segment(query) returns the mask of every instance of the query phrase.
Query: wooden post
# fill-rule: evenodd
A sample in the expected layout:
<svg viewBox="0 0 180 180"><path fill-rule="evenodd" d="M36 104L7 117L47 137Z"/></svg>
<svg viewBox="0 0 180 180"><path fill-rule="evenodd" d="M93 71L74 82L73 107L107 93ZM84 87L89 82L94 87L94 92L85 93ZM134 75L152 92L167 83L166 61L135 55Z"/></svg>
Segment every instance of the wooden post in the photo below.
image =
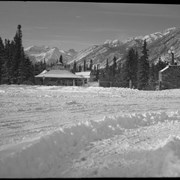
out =
<svg viewBox="0 0 180 180"><path fill-rule="evenodd" d="M75 79L73 79L73 86L75 86Z"/></svg>

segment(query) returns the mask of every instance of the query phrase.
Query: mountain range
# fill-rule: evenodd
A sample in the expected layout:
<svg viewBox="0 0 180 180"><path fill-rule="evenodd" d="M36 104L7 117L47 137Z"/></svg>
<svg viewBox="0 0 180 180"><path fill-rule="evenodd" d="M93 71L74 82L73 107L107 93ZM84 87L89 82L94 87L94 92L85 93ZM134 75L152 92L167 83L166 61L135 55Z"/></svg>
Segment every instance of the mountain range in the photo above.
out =
<svg viewBox="0 0 180 180"><path fill-rule="evenodd" d="M44 62L45 60L47 64L51 64L52 63L57 62L57 61L60 57L61 54L63 57L63 61L66 63L68 63L69 60L73 58L72 57L76 55L78 53L73 49L71 49L67 51L61 50L56 47L51 48L43 45L44 46L31 46L25 49L25 53L30 59L33 63L42 61Z"/></svg>
<svg viewBox="0 0 180 180"><path fill-rule="evenodd" d="M66 63L71 64L76 60L77 65L82 64L83 66L84 58L88 64L92 58L94 64L99 64L102 69L106 63L106 59L108 59L110 65L115 55L117 59L117 63L123 63L126 57L128 49L133 48L137 50L141 56L141 53L143 42L146 38L148 51L150 61L156 63L160 57L164 61L170 61L171 56L167 51L173 46L175 51L174 55L177 62L180 62L180 28L173 27L165 30L161 32L156 32L148 35L135 37L130 38L124 41L116 40L107 40L102 44L92 46L82 50L78 52L72 49L68 51L64 51L57 48L56 47L52 48L45 46L37 47L39 46L32 46L25 49L25 53L29 56L32 61L40 61L44 60L49 63L52 62L56 62L59 58L62 53L63 58Z"/></svg>

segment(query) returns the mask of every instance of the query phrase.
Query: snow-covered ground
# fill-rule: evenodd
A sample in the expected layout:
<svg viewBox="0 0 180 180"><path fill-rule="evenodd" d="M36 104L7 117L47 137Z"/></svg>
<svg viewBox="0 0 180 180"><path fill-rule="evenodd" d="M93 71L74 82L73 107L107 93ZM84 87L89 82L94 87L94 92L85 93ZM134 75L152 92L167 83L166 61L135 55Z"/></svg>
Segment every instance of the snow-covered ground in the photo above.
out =
<svg viewBox="0 0 180 180"><path fill-rule="evenodd" d="M0 85L0 177L105 177L131 177L180 176L180 89L157 91L141 91L122 88L80 87L37 86L11 85Z"/></svg>

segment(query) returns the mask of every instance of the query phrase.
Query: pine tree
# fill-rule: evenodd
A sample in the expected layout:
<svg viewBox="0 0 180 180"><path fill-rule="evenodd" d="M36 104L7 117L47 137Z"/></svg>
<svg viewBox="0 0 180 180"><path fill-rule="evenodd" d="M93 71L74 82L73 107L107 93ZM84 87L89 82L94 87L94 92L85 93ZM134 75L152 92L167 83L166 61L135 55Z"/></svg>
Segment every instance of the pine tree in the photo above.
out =
<svg viewBox="0 0 180 180"><path fill-rule="evenodd" d="M138 88L139 90L143 90L147 88L149 76L149 68L148 55L147 51L148 52L146 40L144 40L143 46L142 55L138 62L138 76L137 74L138 80Z"/></svg>
<svg viewBox="0 0 180 180"><path fill-rule="evenodd" d="M92 71L93 62L91 58L90 63L90 71Z"/></svg>
<svg viewBox="0 0 180 180"><path fill-rule="evenodd" d="M44 57L43 69L46 70L47 66L45 59Z"/></svg>
<svg viewBox="0 0 180 180"><path fill-rule="evenodd" d="M95 64L93 69L94 71L95 73L97 69L96 65Z"/></svg>
<svg viewBox="0 0 180 180"><path fill-rule="evenodd" d="M113 61L113 67L112 72L113 78L115 76L116 72L117 64L116 60L118 59L114 56Z"/></svg>
<svg viewBox="0 0 180 180"><path fill-rule="evenodd" d="M117 71L115 77L114 86L117 87L122 87L123 86L122 83L122 77L121 72L122 74L121 69L121 65L120 63L117 69Z"/></svg>
<svg viewBox="0 0 180 180"><path fill-rule="evenodd" d="M20 62L24 60L24 58L22 56L23 49L22 48L22 36L21 25L18 25L16 35L15 33L14 42L15 44L14 48L14 52L12 64L13 76L13 83L16 83L21 79L23 78L20 76L23 76L23 72L20 71L23 70L24 62ZM21 65L19 68L20 63Z"/></svg>
<svg viewBox="0 0 180 180"><path fill-rule="evenodd" d="M18 69L18 79L17 83L20 84L21 84L25 81L26 77L26 72L27 74L26 70L25 61L24 62L24 57L21 56L21 57Z"/></svg>
<svg viewBox="0 0 180 180"><path fill-rule="evenodd" d="M0 36L0 85L2 82L2 77L3 79L2 75L3 71L4 59L4 45L2 40Z"/></svg>
<svg viewBox="0 0 180 180"><path fill-rule="evenodd" d="M106 81L110 81L110 69L108 59L106 60L105 73L105 77Z"/></svg>
<svg viewBox="0 0 180 180"><path fill-rule="evenodd" d="M3 83L11 84L13 79L13 75L12 62L14 50L14 45L13 40L10 44L10 40L5 39L4 52L4 61L3 66L2 79Z"/></svg>
<svg viewBox="0 0 180 180"><path fill-rule="evenodd" d="M136 49L135 54L133 66L133 75L135 75L131 78L133 79L132 82L132 86L135 88L137 88L137 80L138 82L137 78L138 74L137 76L138 70L138 65L139 55L137 50Z"/></svg>
<svg viewBox="0 0 180 180"><path fill-rule="evenodd" d="M129 69L129 62L126 60L122 67L121 71L120 75L121 73L120 77L121 75L121 86L124 87L129 87L130 76Z"/></svg>
<svg viewBox="0 0 180 180"><path fill-rule="evenodd" d="M27 73L23 74L25 75L24 82L25 84L25 81L27 85L27 83L30 84L34 84L35 83L34 74L34 67L29 58L27 57L25 57L24 60L25 66L24 67L25 69L23 70ZM45 65L44 68L46 68Z"/></svg>
<svg viewBox="0 0 180 180"><path fill-rule="evenodd" d="M73 68L73 73L77 72L76 63L76 61L74 61Z"/></svg>
<svg viewBox="0 0 180 180"><path fill-rule="evenodd" d="M34 82L34 68L32 64L32 63L29 58L25 56L24 49L22 45L22 36L21 25L18 25L16 34L14 38L14 46L15 48L12 65L12 69L14 70L13 77L14 75L14 81L12 82L20 84L22 83L31 84ZM40 64L42 65L42 69L44 70L44 64Z"/></svg>
<svg viewBox="0 0 180 180"><path fill-rule="evenodd" d="M63 66L63 59L62 55L60 55L59 61Z"/></svg>
<svg viewBox="0 0 180 180"><path fill-rule="evenodd" d="M126 58L126 60L124 64L121 72L122 78L122 86L125 87L135 87L136 81L137 71L137 67L136 54L134 49L132 47L128 52Z"/></svg>
<svg viewBox="0 0 180 180"><path fill-rule="evenodd" d="M96 77L96 81L100 80L99 79L99 64L97 64Z"/></svg>
<svg viewBox="0 0 180 180"><path fill-rule="evenodd" d="M86 70L86 60L84 58L84 68L83 66L85 72Z"/></svg>
<svg viewBox="0 0 180 180"><path fill-rule="evenodd" d="M83 71L82 70L82 66L80 64L79 66L79 72Z"/></svg>
<svg viewBox="0 0 180 180"><path fill-rule="evenodd" d="M155 90L156 81L155 72L155 65L152 63L151 62L149 69L149 87L151 90Z"/></svg>
<svg viewBox="0 0 180 180"><path fill-rule="evenodd" d="M109 63L107 58L106 63L106 72L108 72L109 68Z"/></svg>

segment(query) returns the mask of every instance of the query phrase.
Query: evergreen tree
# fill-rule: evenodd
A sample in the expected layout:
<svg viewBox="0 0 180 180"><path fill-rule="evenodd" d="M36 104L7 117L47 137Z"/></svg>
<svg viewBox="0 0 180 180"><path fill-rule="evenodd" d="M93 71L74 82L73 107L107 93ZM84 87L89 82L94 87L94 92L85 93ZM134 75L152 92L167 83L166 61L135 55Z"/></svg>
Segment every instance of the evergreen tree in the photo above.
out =
<svg viewBox="0 0 180 180"><path fill-rule="evenodd" d="M60 55L59 61L63 66L63 59L62 55Z"/></svg>
<svg viewBox="0 0 180 180"><path fill-rule="evenodd" d="M96 73L97 68L95 64L94 66L94 69L93 69Z"/></svg>
<svg viewBox="0 0 180 180"><path fill-rule="evenodd" d="M80 64L79 66L79 72L83 71L82 70L82 66Z"/></svg>
<svg viewBox="0 0 180 180"><path fill-rule="evenodd" d="M41 73L44 69L44 64L41 60L40 62L40 67Z"/></svg>
<svg viewBox="0 0 180 180"><path fill-rule="evenodd" d="M151 62L149 69L149 87L151 90L155 90L156 83L155 70L155 65L152 63Z"/></svg>
<svg viewBox="0 0 180 180"><path fill-rule="evenodd" d="M13 40L10 44L10 40L5 39L4 54L3 72L2 73L2 82L4 83L11 84L13 79L13 75L12 62L14 50L14 45Z"/></svg>
<svg viewBox="0 0 180 180"><path fill-rule="evenodd" d="M22 55L21 57L18 69L19 73L18 71L18 79L17 83L20 84L22 84L26 78L26 72L27 74L26 69L24 58Z"/></svg>
<svg viewBox="0 0 180 180"><path fill-rule="evenodd" d="M86 70L86 60L84 58L84 66L83 67L85 72Z"/></svg>
<svg viewBox="0 0 180 180"><path fill-rule="evenodd" d="M138 80L138 89L141 90L146 89L148 84L149 74L149 67L148 56L148 52L146 40L144 40L143 46L142 55L138 62L138 76L137 74Z"/></svg>
<svg viewBox="0 0 180 180"><path fill-rule="evenodd" d="M0 85L2 82L2 75L3 71L4 57L4 45L2 40L0 36Z"/></svg>
<svg viewBox="0 0 180 180"><path fill-rule="evenodd" d="M123 85L122 84L122 80L121 69L121 65L120 63L117 69L117 71L115 77L114 86L117 87L122 87Z"/></svg>
<svg viewBox="0 0 180 180"><path fill-rule="evenodd" d="M9 46L9 42L7 45L7 52L9 51L10 49L10 53L9 54L7 53L8 56L8 62L7 60L8 66L7 64L8 74L9 78L12 83L18 83L18 84L26 82L27 83L28 81L32 83L34 80L34 68L31 61L25 56L24 49L22 45L22 34L21 25L18 25L16 35L15 33L14 41L11 42Z"/></svg>
<svg viewBox="0 0 180 180"><path fill-rule="evenodd" d="M90 71L92 71L93 62L91 58L90 63Z"/></svg>
<svg viewBox="0 0 180 180"><path fill-rule="evenodd" d="M25 63L24 69L25 67L24 71L26 72L25 75L24 82L22 83L26 83L25 82L29 84L34 84L35 83L34 74L35 76L34 71L34 67L29 58L27 57L25 57L24 60L24 65ZM46 68L45 65L44 68Z"/></svg>
<svg viewBox="0 0 180 180"><path fill-rule="evenodd" d="M105 77L106 81L110 81L110 69L108 59L106 61L105 73Z"/></svg>
<svg viewBox="0 0 180 180"><path fill-rule="evenodd" d="M108 72L109 68L109 63L107 58L106 63L106 72Z"/></svg>
<svg viewBox="0 0 180 180"><path fill-rule="evenodd" d="M113 61L113 67L112 72L113 78L115 76L116 72L117 64L116 60L118 59L114 56Z"/></svg>
<svg viewBox="0 0 180 180"><path fill-rule="evenodd" d="M132 69L133 67L133 75L135 75L131 78L133 79L132 82L132 86L135 88L137 88L137 83L138 85L137 80L138 82L137 78L138 74L137 76L138 70L138 65L139 57L137 49L135 52L135 56L133 65Z"/></svg>
<svg viewBox="0 0 180 180"><path fill-rule="evenodd" d="M23 71L24 66L24 62L20 62L24 60L24 57L22 57L23 55L22 56L23 51L22 44L22 36L21 25L18 25L16 35L15 33L14 41L15 45L14 48L14 52L12 64L13 78L13 83L17 83L19 79L20 79L24 78L20 76L23 76L24 72L20 72ZM20 63L21 65L19 69L19 67Z"/></svg>
<svg viewBox="0 0 180 180"><path fill-rule="evenodd" d="M77 72L76 63L76 61L74 61L73 68L73 73Z"/></svg>
<svg viewBox="0 0 180 180"><path fill-rule="evenodd" d="M121 86L124 87L129 87L130 76L129 67L129 61L126 60L122 67L120 75L121 77Z"/></svg>
<svg viewBox="0 0 180 180"><path fill-rule="evenodd" d="M44 57L43 69L46 70L47 69L47 65Z"/></svg>
<svg viewBox="0 0 180 180"><path fill-rule="evenodd" d="M96 81L100 80L99 79L99 64L97 64L96 77Z"/></svg>
<svg viewBox="0 0 180 180"><path fill-rule="evenodd" d="M128 51L127 55L126 60L123 66L123 68L121 72L122 78L122 83L123 87L136 87L137 75L137 55L134 49L132 48Z"/></svg>

